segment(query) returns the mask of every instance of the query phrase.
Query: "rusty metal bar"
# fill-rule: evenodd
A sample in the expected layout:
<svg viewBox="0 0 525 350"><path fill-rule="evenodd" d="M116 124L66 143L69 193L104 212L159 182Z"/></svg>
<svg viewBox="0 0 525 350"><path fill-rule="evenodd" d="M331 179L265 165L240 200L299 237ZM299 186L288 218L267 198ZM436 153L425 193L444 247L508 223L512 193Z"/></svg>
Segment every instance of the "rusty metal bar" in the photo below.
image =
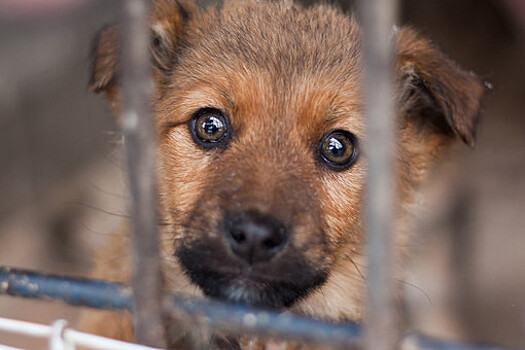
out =
<svg viewBox="0 0 525 350"><path fill-rule="evenodd" d="M127 0L122 2L122 22L120 36L121 47L123 111L122 121L126 147L130 191L133 201L131 209L132 265L132 281L134 304L134 320L136 339L139 343L152 346L161 347L165 346L161 316L161 287L159 254L155 197L155 151L153 125L150 115L151 91L149 44L149 28L148 24L149 4L147 0Z"/></svg>
<svg viewBox="0 0 525 350"><path fill-rule="evenodd" d="M368 283L367 304L367 318L364 341L367 350L392 350L397 348L399 337L396 325L392 291L392 271L393 261L391 251L391 236L393 232L393 217L395 189L393 160L394 150L395 119L392 83L392 31L397 12L397 0L360 0L359 5L361 23L363 30L363 42L364 86L366 121L366 138L365 149L368 172L366 191L364 214L367 242L367 279Z"/></svg>

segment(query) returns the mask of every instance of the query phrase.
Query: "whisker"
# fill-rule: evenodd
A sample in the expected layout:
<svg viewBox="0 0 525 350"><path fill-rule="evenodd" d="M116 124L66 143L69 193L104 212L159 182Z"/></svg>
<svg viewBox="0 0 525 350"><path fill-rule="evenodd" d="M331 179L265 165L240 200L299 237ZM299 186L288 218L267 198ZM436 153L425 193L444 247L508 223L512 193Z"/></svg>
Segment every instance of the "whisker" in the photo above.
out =
<svg viewBox="0 0 525 350"><path fill-rule="evenodd" d="M415 289L424 295L430 305L432 305L432 299L428 293L422 288L414 284L401 279L395 279L395 281L396 281L411 287Z"/></svg>
<svg viewBox="0 0 525 350"><path fill-rule="evenodd" d="M361 278L362 281L365 282L366 282L366 280L359 267L358 268L358 264L348 255L345 255L345 259L346 257L352 264L355 268Z"/></svg>
<svg viewBox="0 0 525 350"><path fill-rule="evenodd" d="M211 334L209 338L209 340L208 344L207 349L211 349L213 344L214 337L215 337L216 330L217 329L213 328Z"/></svg>
<svg viewBox="0 0 525 350"><path fill-rule="evenodd" d="M174 223L166 222L159 221L158 223L157 221L157 226L172 226L176 225Z"/></svg>
<svg viewBox="0 0 525 350"><path fill-rule="evenodd" d="M129 219L130 217L129 215L118 213L111 212L111 211L100 208L86 203L76 202L67 202L68 204L80 206L90 209L94 210L110 215L124 218Z"/></svg>
<svg viewBox="0 0 525 350"><path fill-rule="evenodd" d="M120 254L112 257L107 260L107 261L111 263L116 261L117 260L125 258L129 256L131 254L127 253L123 253L125 254Z"/></svg>
<svg viewBox="0 0 525 350"><path fill-rule="evenodd" d="M126 233L122 233L120 230L116 232L115 231L109 232L104 232L95 230L90 227L86 224L84 223L80 223L82 227L89 231L90 234L93 234L103 236L110 236L112 237L121 236L125 238L128 238Z"/></svg>
<svg viewBox="0 0 525 350"><path fill-rule="evenodd" d="M99 186L94 183L95 182L89 181L89 185L96 189L98 191L104 194L105 194L119 198L128 199L129 199L129 195L124 194L106 190Z"/></svg>

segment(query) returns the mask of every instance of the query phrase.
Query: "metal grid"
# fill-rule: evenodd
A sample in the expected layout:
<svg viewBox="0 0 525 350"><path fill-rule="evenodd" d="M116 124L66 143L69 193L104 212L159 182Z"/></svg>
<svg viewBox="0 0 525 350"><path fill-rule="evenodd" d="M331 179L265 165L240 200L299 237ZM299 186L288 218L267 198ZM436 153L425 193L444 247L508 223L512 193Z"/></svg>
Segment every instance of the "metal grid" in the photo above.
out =
<svg viewBox="0 0 525 350"><path fill-rule="evenodd" d="M123 91L123 128L126 141L130 188L133 199L132 224L133 273L131 286L103 281L68 278L6 268L0 269L0 293L30 298L60 300L69 304L116 310L126 309L133 312L137 343L161 348L165 346L161 318L162 311L186 322L195 322L221 330L241 332L296 341L334 346L340 348L364 348L370 350L388 350L403 346L416 349L496 350L502 348L469 346L433 340L414 334L403 337L397 327L392 304L390 239L394 190L391 182L392 164L390 153L393 136L392 84L390 71L392 26L397 12L397 0L360 0L360 12L364 26L365 96L368 118L367 132L371 139L381 139L382 143L367 144L369 166L365 214L368 248L368 316L363 333L360 326L352 324L333 324L296 316L209 301L189 299L174 295L162 295L160 284L158 242L156 227L153 131L149 108L150 97L147 17L148 13L148 0L126 0L122 6L121 39L125 58L122 71ZM53 338L56 344L72 342L74 330L65 330L63 321L49 327L24 324L17 325L49 337L52 350ZM1 319L0 328L15 331L15 322Z"/></svg>

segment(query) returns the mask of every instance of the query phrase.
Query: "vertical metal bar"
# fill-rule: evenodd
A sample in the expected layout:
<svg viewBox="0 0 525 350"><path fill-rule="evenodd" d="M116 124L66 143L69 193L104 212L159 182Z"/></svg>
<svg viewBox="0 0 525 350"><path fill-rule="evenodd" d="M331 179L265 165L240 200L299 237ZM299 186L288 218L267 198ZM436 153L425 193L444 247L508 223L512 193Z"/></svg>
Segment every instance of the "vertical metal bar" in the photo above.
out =
<svg viewBox="0 0 525 350"><path fill-rule="evenodd" d="M392 291L392 271L391 236L393 232L393 216L395 189L395 177L392 157L394 152L395 119L392 80L392 31L397 12L397 0L360 0L360 13L363 30L363 44L365 100L367 119L367 137L366 148L368 172L365 203L365 223L367 238L368 269L367 320L365 330L365 344L367 350L392 350L396 348L398 341Z"/></svg>
<svg viewBox="0 0 525 350"><path fill-rule="evenodd" d="M124 0L123 5L121 35L123 114L122 120L125 138L130 191L133 201L131 210L132 262L132 281L134 308L134 322L136 339L139 343L159 347L165 346L161 316L161 289L158 238L156 227L157 222L155 200L155 151L153 125L150 115L151 91L149 44L149 28L148 23L149 5L147 0Z"/></svg>

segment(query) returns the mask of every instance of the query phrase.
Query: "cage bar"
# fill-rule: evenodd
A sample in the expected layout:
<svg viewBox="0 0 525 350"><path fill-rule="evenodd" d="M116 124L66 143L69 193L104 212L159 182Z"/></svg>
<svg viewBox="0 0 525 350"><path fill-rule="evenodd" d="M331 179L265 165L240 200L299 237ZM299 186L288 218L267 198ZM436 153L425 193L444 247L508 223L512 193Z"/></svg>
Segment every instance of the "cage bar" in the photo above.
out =
<svg viewBox="0 0 525 350"><path fill-rule="evenodd" d="M84 306L92 308L110 310L132 310L131 289L128 285L119 283L96 280L92 280L84 278L73 278L38 272L6 267L0 267L0 295L4 294L26 298L60 301L70 305L79 306Z"/></svg>
<svg viewBox="0 0 525 350"><path fill-rule="evenodd" d="M223 331L232 331L238 334L251 334L310 343L329 345L338 348L350 349L358 343L362 333L360 325L348 323L336 324L294 315L243 306L169 294L164 297L163 311L175 318L184 317L187 322L207 325ZM132 300L129 286L119 283L81 278L75 278L4 267L0 267L0 294L29 298L60 301L71 305L113 310L132 310ZM403 340L401 349L414 350L512 350L507 348L496 346L470 345L434 339L417 333L410 333Z"/></svg>
<svg viewBox="0 0 525 350"><path fill-rule="evenodd" d="M156 194L154 168L155 170L155 152L153 124L150 114L152 84L150 76L149 35L148 17L149 13L149 3L145 0L127 0L122 2L122 21L120 34L122 63L123 127L125 139L130 192L132 197L131 214L132 260L132 281L134 304L134 321L136 338L139 343L163 348L164 340L161 316L161 298L160 264L158 250L157 215L155 203Z"/></svg>
<svg viewBox="0 0 525 350"><path fill-rule="evenodd" d="M164 309L167 315L177 320L181 320L202 326L209 327L215 331L221 331L234 334L249 334L274 339L305 343L311 345L320 345L324 348L329 347L336 349L360 350L361 326L351 323L332 323L273 310L261 309L238 304L232 304L215 301L184 297L177 295L168 295L164 301Z"/></svg>
<svg viewBox="0 0 525 350"><path fill-rule="evenodd" d="M172 294L164 296L163 310L165 314L176 320L183 320L188 323L195 323L201 326L209 326L217 330L258 335L298 341L350 348L356 344L361 334L360 326L350 323L336 324L280 312L193 298ZM86 306L99 309L116 310L133 310L130 289L126 284L80 278L72 278L17 269L5 268L0 268L0 294L36 299L55 300L78 306Z"/></svg>
<svg viewBox="0 0 525 350"><path fill-rule="evenodd" d="M393 207L395 192L394 186L393 149L395 121L393 98L392 75L392 30L397 12L397 0L360 0L359 5L363 37L364 90L366 119L366 159L368 171L365 200L364 215L367 244L367 318L364 341L368 350L392 350L396 348L399 338L399 333L396 327L392 290L392 271L393 261L391 251L393 224Z"/></svg>

